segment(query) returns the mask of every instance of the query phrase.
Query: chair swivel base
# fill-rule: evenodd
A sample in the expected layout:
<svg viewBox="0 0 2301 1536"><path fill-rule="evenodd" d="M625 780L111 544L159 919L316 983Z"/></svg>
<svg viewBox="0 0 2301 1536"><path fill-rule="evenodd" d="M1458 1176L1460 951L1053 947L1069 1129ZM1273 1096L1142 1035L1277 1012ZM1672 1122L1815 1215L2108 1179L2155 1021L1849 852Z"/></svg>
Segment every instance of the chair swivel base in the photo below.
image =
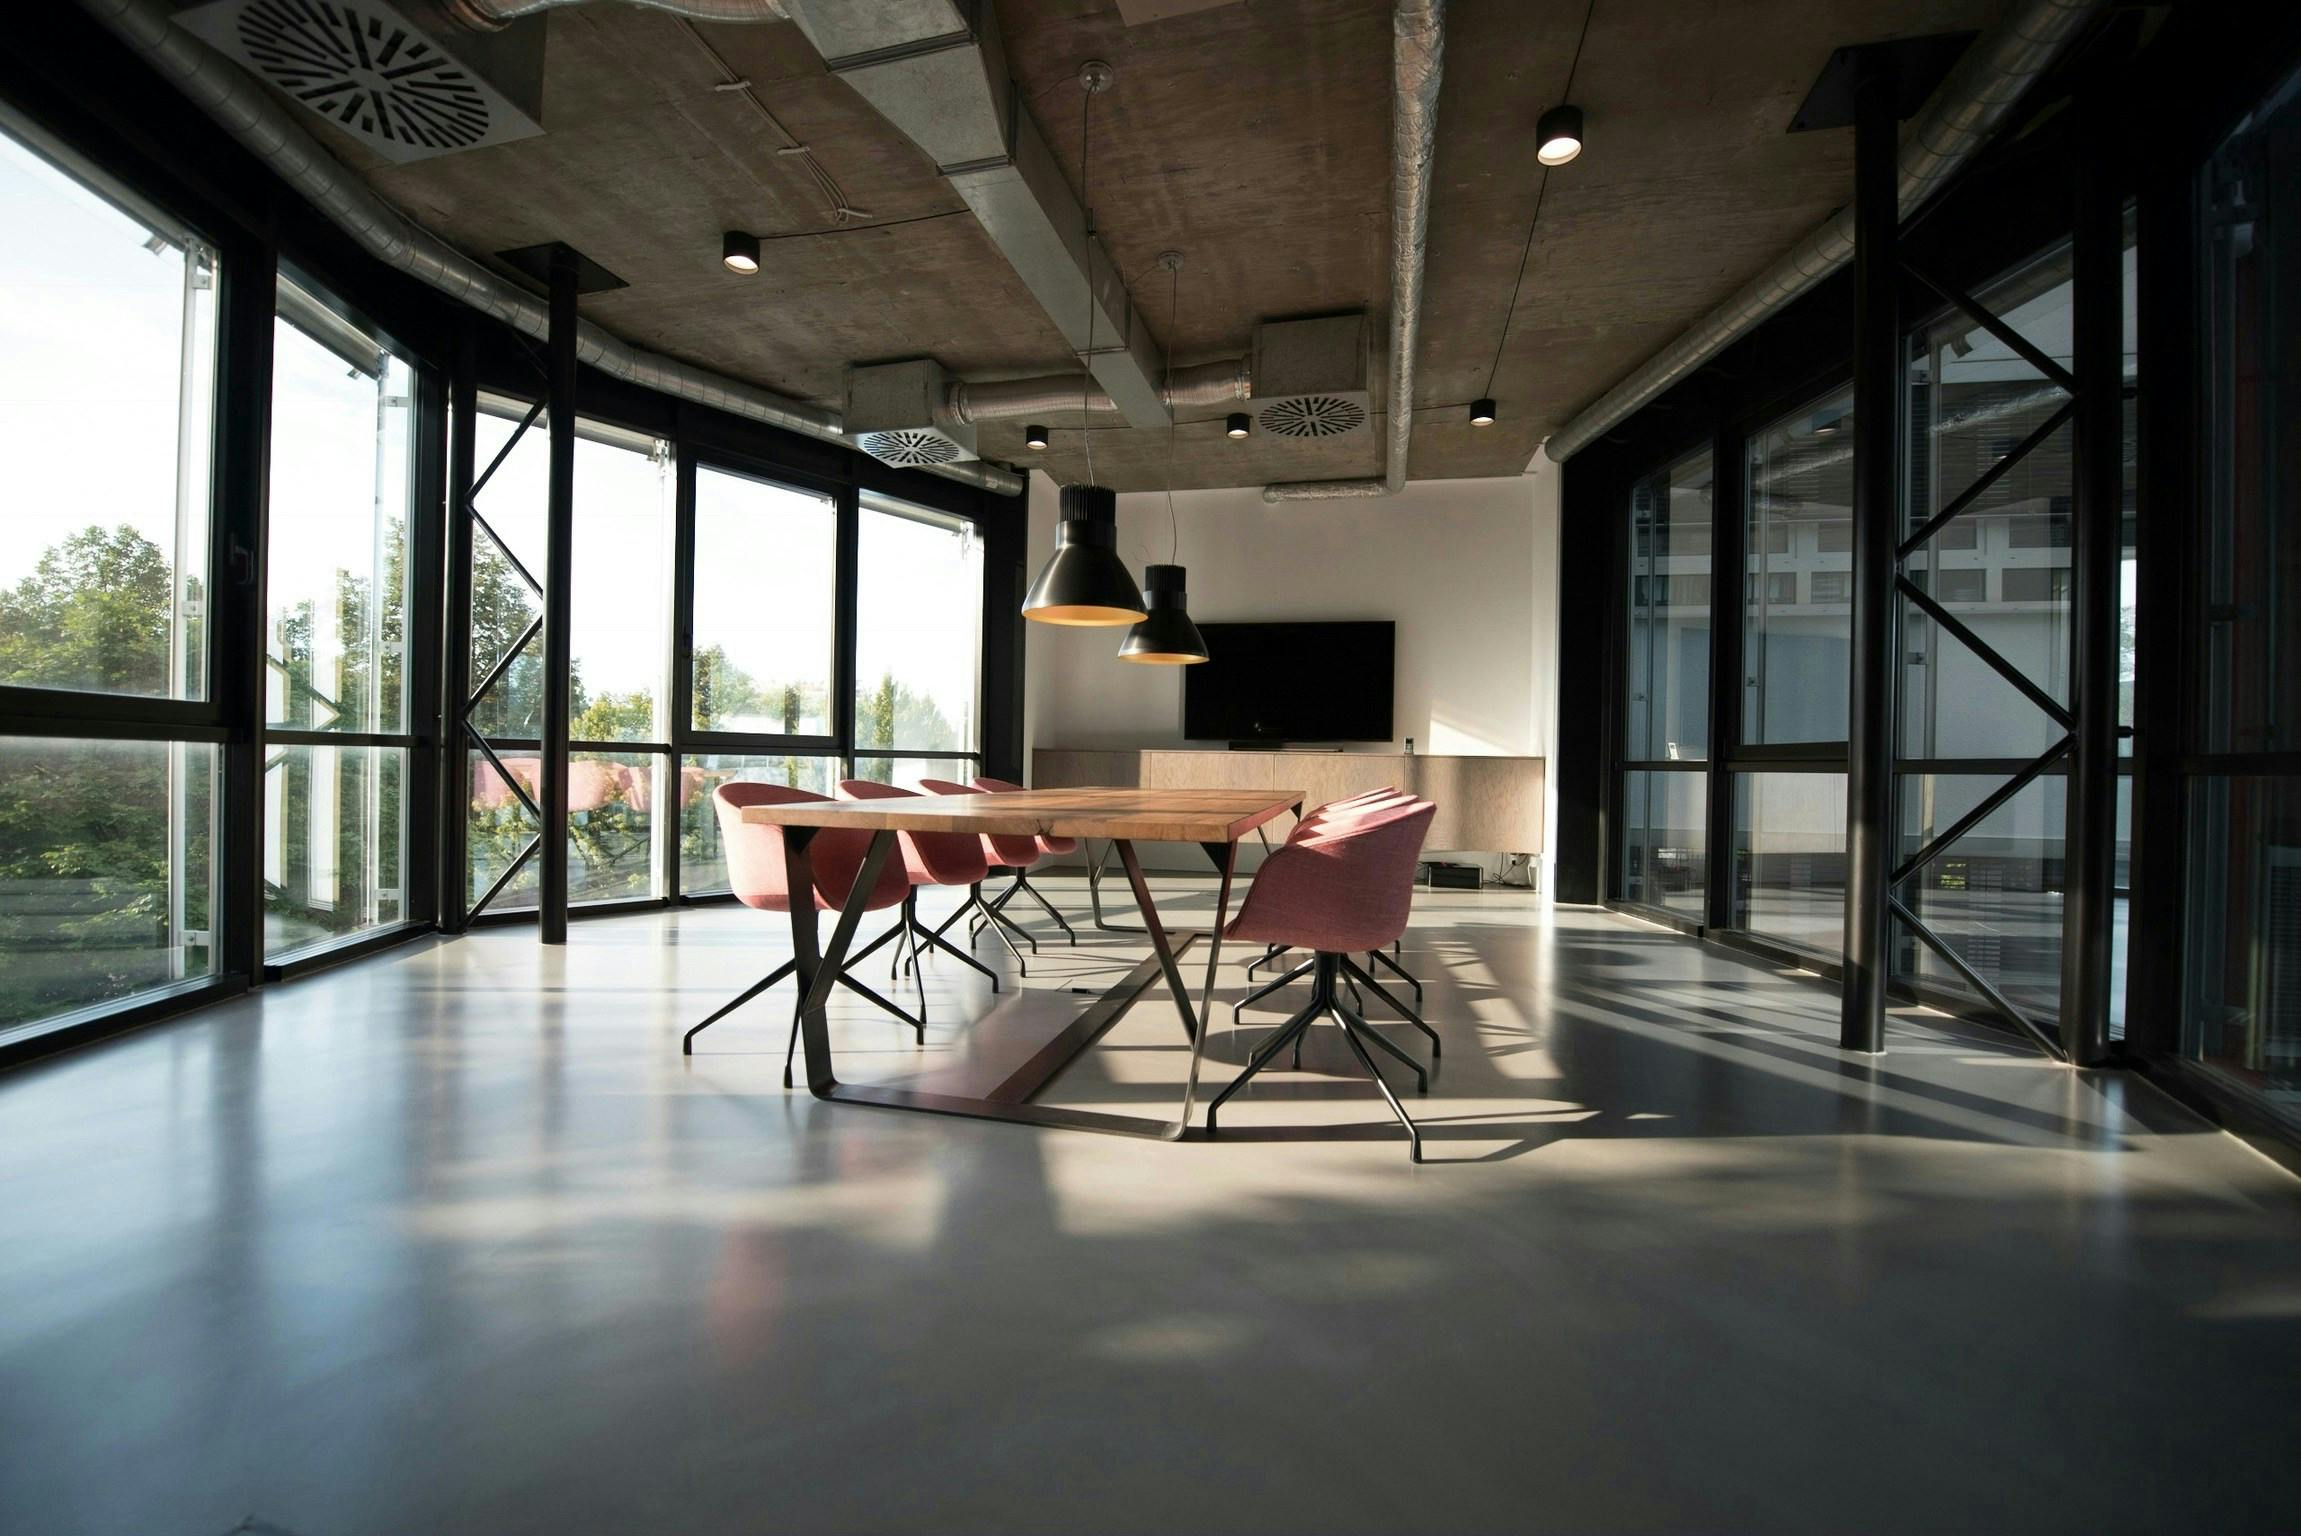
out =
<svg viewBox="0 0 2301 1536"><path fill-rule="evenodd" d="M1427 1093L1427 1074L1421 1066L1367 1024L1365 1019L1340 1001L1337 983L1347 960L1339 954L1321 952L1305 964L1311 969L1313 986L1309 1003L1256 1048L1243 1071L1209 1103L1206 1122L1209 1138L1217 1135L1219 1109L1291 1043L1298 1043L1303 1032L1321 1017L1329 1017L1340 1027L1343 1037L1409 1135L1411 1162L1422 1161L1420 1131L1383 1076L1366 1046L1369 1041L1414 1071L1418 1093Z"/></svg>
<svg viewBox="0 0 2301 1536"><path fill-rule="evenodd" d="M796 971L796 961L787 961L685 1032L682 1038L682 1055L692 1055L695 1036ZM912 1028L918 1044L925 1044L924 991L921 985L919 1015L911 1014L853 978L851 972L858 954L842 969L836 981ZM793 1058L799 1030L799 1002L795 1000L791 1032L787 1044L783 1078L784 1088L793 1087ZM873 943L871 949L894 938L900 930L896 927Z"/></svg>

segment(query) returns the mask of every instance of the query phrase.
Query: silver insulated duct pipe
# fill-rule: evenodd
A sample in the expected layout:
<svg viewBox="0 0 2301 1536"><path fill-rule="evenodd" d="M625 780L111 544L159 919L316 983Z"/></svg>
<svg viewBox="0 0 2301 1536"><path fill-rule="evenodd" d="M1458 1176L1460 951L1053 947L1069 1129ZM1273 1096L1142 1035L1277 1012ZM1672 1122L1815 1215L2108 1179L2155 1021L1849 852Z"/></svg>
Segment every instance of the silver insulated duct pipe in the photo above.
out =
<svg viewBox="0 0 2301 1536"><path fill-rule="evenodd" d="M1424 276L1438 96L1442 82L1445 33L1445 0L1398 0L1394 12L1391 220L1391 294L1386 467L1382 478L1280 483L1266 486L1262 494L1266 502L1391 495L1405 486L1413 422L1415 367Z"/></svg>
<svg viewBox="0 0 2301 1536"><path fill-rule="evenodd" d="M1914 121L1900 148L1899 210L1904 220L1925 203L2000 125L2023 94L2085 25L2098 0L2015 0L2004 16L1966 51ZM1730 343L1850 261L1854 253L1854 211L1848 206L1805 238L1734 295L1566 423L1546 441L1553 462L1563 462L1717 354Z"/></svg>
<svg viewBox="0 0 2301 1536"><path fill-rule="evenodd" d="M329 153L248 74L173 23L162 0L79 0L83 7L375 258L534 338L549 337L549 309L546 301L499 276L394 210ZM837 414L632 345L590 322L579 322L577 351L581 362L630 384L851 448ZM1027 484L1023 477L986 463L935 466L931 471L1003 494L1020 495Z"/></svg>
<svg viewBox="0 0 2301 1536"><path fill-rule="evenodd" d="M661 11L688 19L709 22L753 22L786 20L787 16L779 0L623 0L628 4ZM512 22L538 13L584 3L588 0L439 0L441 10L455 23L473 31L498 31Z"/></svg>

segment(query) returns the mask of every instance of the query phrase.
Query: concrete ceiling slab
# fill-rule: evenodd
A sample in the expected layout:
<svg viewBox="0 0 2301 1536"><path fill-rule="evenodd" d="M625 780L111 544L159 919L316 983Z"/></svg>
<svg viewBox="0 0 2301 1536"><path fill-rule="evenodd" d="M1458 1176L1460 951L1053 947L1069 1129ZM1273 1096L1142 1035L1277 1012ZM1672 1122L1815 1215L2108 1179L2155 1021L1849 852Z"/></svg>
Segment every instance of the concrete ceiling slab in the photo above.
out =
<svg viewBox="0 0 2301 1536"><path fill-rule="evenodd" d="M1453 0L1441 103L1411 470L1415 478L1519 473L1542 437L1845 202L1851 179L1851 132L1787 133L1789 119L1833 47L1987 24L1992 0ZM927 354L970 379L1062 372L1076 365L1066 343L926 156L842 83L789 24L693 25L657 12L602 2L522 24L548 26L543 136L393 167L337 136L337 149L408 213L475 254L566 239L632 285L584 300L584 313L636 342L804 399L835 404L848 364ZM1018 94L1077 185L1080 61L1109 59L1119 80L1097 103L1091 196L1101 233L1150 325L1181 365L1247 351L1256 320L1363 308L1386 322L1390 33L1388 0L1247 0L1130 23L1117 0L997 0ZM1367 432L1318 442L1224 438L1218 418L1181 422L1172 454L1178 487L1379 473L1380 397ZM1119 490L1155 489L1167 476L1166 435L1097 418L1096 473ZM1588 120L1588 150L1573 165L1546 173L1533 161L1533 121L1567 89ZM985 424L982 452L1076 479L1085 469L1074 414L1044 456L1023 450L1020 423ZM763 237L762 273L737 279L718 265L718 234L743 227ZM1469 429L1466 403L1488 392L1501 402L1497 426ZM1155 259L1169 248L1187 254L1176 307Z"/></svg>

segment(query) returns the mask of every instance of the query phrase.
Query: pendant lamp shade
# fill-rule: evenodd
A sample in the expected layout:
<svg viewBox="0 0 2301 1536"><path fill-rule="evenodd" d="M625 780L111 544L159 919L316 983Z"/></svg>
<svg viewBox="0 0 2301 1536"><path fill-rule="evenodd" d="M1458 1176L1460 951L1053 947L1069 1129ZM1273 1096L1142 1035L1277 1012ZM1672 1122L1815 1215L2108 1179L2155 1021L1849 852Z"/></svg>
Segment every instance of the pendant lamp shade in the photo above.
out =
<svg viewBox="0 0 2301 1536"><path fill-rule="evenodd" d="M1117 551L1115 491L1100 486L1076 485L1062 488L1055 551L1026 596L1021 609L1024 617L1039 622L1077 626L1129 626L1144 618L1147 610L1142 594Z"/></svg>
<svg viewBox="0 0 2301 1536"><path fill-rule="evenodd" d="M1132 663L1178 665L1199 663L1210 659L1203 638L1187 612L1186 571L1182 565L1155 564L1145 567L1148 612L1132 628L1119 650L1119 659Z"/></svg>

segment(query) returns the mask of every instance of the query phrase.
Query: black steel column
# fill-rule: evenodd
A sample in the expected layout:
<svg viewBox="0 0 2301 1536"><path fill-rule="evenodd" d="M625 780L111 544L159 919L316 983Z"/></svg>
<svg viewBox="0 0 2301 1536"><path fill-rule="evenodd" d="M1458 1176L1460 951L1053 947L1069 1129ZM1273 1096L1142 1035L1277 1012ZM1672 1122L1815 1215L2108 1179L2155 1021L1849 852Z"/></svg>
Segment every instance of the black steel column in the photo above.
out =
<svg viewBox="0 0 2301 1536"><path fill-rule="evenodd" d="M568 790L572 647L571 624L578 269L577 253L563 244L553 248L550 258L550 328L547 347L547 404L549 437L546 559L544 585L540 775L539 938L547 945L566 941L568 894Z"/></svg>
<svg viewBox="0 0 2301 1536"><path fill-rule="evenodd" d="M1857 104L1855 158L1853 542L1841 1047L1851 1050L1881 1052L1891 960L1889 884L1895 860L1894 822L1896 549L1899 539L1900 336L1897 88L1891 60L1877 49L1863 62Z"/></svg>
<svg viewBox="0 0 2301 1536"><path fill-rule="evenodd" d="M1747 541L1747 514L1741 440L1729 424L1730 401L1720 389L1712 445L1713 484L1709 740L1705 768L1705 926L1721 930L1736 927L1739 877L1735 849L1736 785L1730 763L1742 737L1747 668L1745 652Z"/></svg>
<svg viewBox="0 0 2301 1536"><path fill-rule="evenodd" d="M276 323L276 251L251 240L228 247L223 253L218 331L215 515L211 531L209 639L216 709L230 736L220 752L215 907L209 915L217 972L256 983L263 967L264 730L267 713L267 532L274 327Z"/></svg>
<svg viewBox="0 0 2301 1536"><path fill-rule="evenodd" d="M2077 398L2073 423L2072 632L2071 710L2074 716L2066 817L2060 1033L2064 1049L2075 1065L2093 1064L2107 1057L2113 938L2117 776L2119 607L2123 509L2122 290L2122 199L2109 167L2120 161L2121 113L2097 84L2080 97L2080 141L2087 149L2075 157L2072 256L2072 329Z"/></svg>
<svg viewBox="0 0 2301 1536"><path fill-rule="evenodd" d="M438 802L439 924L443 931L459 933L467 929L471 896L468 837L471 797L470 750L465 726L471 689L470 618L473 536L470 506L476 467L476 366L473 340L468 326L459 334L448 387L449 440L441 629Z"/></svg>

